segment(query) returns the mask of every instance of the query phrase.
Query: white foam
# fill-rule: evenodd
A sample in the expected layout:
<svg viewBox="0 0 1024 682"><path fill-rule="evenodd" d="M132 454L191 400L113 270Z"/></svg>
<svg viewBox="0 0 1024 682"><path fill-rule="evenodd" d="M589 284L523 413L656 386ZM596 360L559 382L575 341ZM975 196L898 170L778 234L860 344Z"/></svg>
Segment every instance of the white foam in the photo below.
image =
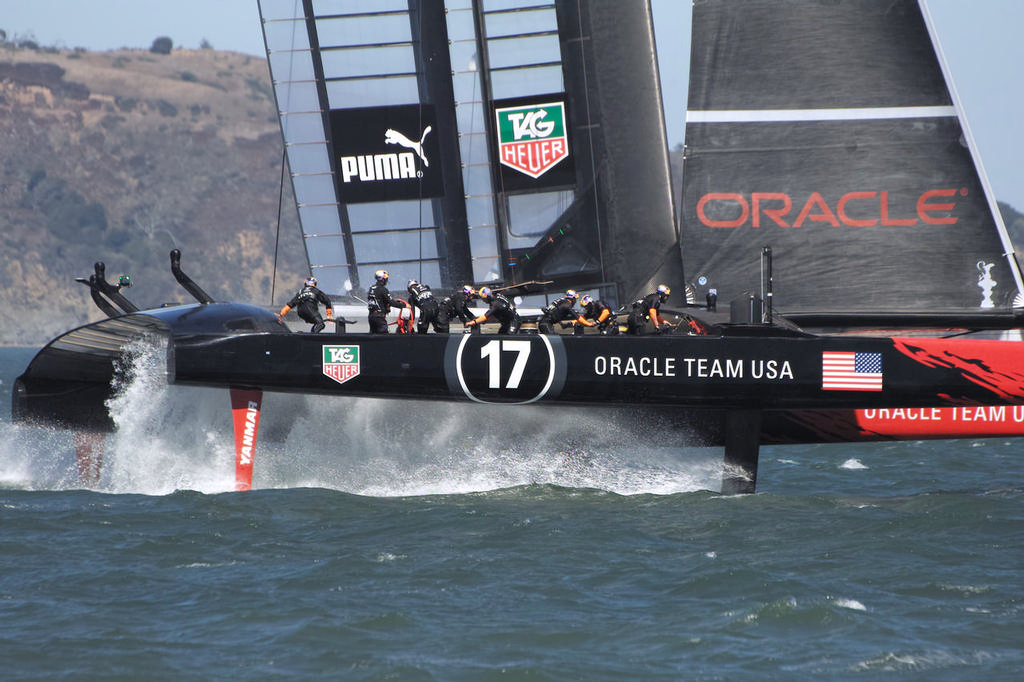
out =
<svg viewBox="0 0 1024 682"><path fill-rule="evenodd" d="M661 494L718 489L721 481L721 449L685 446L686 434L659 423L647 411L556 406L499 406L460 402L382 400L274 394L265 393L253 472L253 488L321 487L372 496L400 496L468 493L535 484L598 489L621 494ZM229 391L166 385L166 346L152 341L133 345L127 354L131 361L116 377L116 396L107 404L118 429L105 440L101 477L94 487L107 492L161 495L184 489L213 494L234 489L234 450ZM78 487L71 434L49 431L32 449L13 446L23 457L4 456L0 476L42 487ZM38 464L43 459L54 471L44 477Z"/></svg>

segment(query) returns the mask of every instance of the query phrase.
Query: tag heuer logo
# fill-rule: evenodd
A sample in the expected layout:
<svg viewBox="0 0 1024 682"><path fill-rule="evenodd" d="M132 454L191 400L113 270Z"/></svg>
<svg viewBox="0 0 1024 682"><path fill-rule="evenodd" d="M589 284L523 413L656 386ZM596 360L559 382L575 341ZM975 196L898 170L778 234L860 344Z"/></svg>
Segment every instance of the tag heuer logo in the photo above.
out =
<svg viewBox="0 0 1024 682"><path fill-rule="evenodd" d="M500 161L504 164L536 179L569 156L565 117L565 107L562 101L542 104L496 109Z"/></svg>
<svg viewBox="0 0 1024 682"><path fill-rule="evenodd" d="M323 374L340 383L346 382L359 374L359 346L325 346L323 348Z"/></svg>

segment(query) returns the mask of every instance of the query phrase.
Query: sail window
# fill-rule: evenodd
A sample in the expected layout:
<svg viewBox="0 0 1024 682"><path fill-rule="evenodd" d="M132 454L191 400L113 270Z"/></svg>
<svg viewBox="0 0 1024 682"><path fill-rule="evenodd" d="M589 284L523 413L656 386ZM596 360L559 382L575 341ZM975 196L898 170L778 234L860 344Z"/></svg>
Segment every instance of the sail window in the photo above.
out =
<svg viewBox="0 0 1024 682"><path fill-rule="evenodd" d="M335 73L346 72L346 78L384 74L398 74L411 75L415 73L414 54L407 43L400 46L377 45L363 46L345 49L324 50L321 57L326 71Z"/></svg>
<svg viewBox="0 0 1024 682"><path fill-rule="evenodd" d="M493 39L489 41L489 47L490 65L492 69L500 69L524 65L524 54L528 59L530 64L543 64L560 66L561 54L557 36L547 35L540 36L523 36L506 39Z"/></svg>
<svg viewBox="0 0 1024 682"><path fill-rule="evenodd" d="M313 204L299 205L298 210L303 227L307 229L307 234L328 234L341 235L341 230L338 220L337 203L333 203L317 205Z"/></svg>
<svg viewBox="0 0 1024 682"><path fill-rule="evenodd" d="M344 254L341 247L342 242L338 239L338 235L327 234L322 236L314 235L307 235L306 244L307 251L312 255L315 255L315 262L320 263L342 263L345 261Z"/></svg>
<svg viewBox="0 0 1024 682"><path fill-rule="evenodd" d="M320 104L318 94L313 81L304 81L302 82L293 82L287 92L287 98L279 103L282 109L283 115L289 117L299 114L315 114L312 119L319 122ZM319 134L322 141L322 130Z"/></svg>
<svg viewBox="0 0 1024 682"><path fill-rule="evenodd" d="M361 204L353 204L348 207L348 215L354 231L379 230L386 226L394 226L398 229L402 226L415 226L426 227L434 225L430 202L408 201L392 201L383 203Z"/></svg>
<svg viewBox="0 0 1024 682"><path fill-rule="evenodd" d="M268 7L273 7L274 3L263 2L265 19L264 24L264 33L267 44L271 49L270 54L275 57L279 55L285 55L298 51L308 51L310 47L303 18L286 18L270 19L266 18L266 11ZM281 68L277 73L287 73L286 69Z"/></svg>
<svg viewBox="0 0 1024 682"><path fill-rule="evenodd" d="M286 143L291 146L314 143L324 144L324 136L322 115L319 111L309 112L296 112L282 111L280 115L282 127Z"/></svg>
<svg viewBox="0 0 1024 682"><path fill-rule="evenodd" d="M312 85L315 77L312 61L298 50L288 49L278 52L271 52L269 56L270 68L274 74L287 74L287 81L293 83L306 82ZM299 49L308 51L308 44Z"/></svg>
<svg viewBox="0 0 1024 682"><path fill-rule="evenodd" d="M525 6L520 2L509 2L503 3L492 0L486 3L485 18L485 23L488 36L496 38L534 34L552 36L557 36L557 20L554 4L530 6Z"/></svg>
<svg viewBox="0 0 1024 682"><path fill-rule="evenodd" d="M330 164L325 146L321 144L301 144L299 145L291 145L288 149L289 160L294 174L330 173Z"/></svg>
<svg viewBox="0 0 1024 682"><path fill-rule="evenodd" d="M411 30L408 12L373 12L364 14L332 15L318 18L316 24L321 50L325 52L341 46L359 46L371 42L378 45L402 43L407 45L411 43Z"/></svg>
<svg viewBox="0 0 1024 682"><path fill-rule="evenodd" d="M495 240L496 238L493 234L495 223L493 198L489 195L477 196L467 196L466 202L467 216L471 231L474 226L479 227L489 227ZM496 253L496 250L492 250L491 253Z"/></svg>
<svg viewBox="0 0 1024 682"><path fill-rule="evenodd" d="M314 14L318 16L325 16L343 14L339 11L339 7L344 7L344 14L348 15L373 13L382 14L389 12L404 12L408 10L408 0L346 0L340 3L336 0L313 0L313 6Z"/></svg>
<svg viewBox="0 0 1024 682"><path fill-rule="evenodd" d="M394 260L416 260L425 259L432 260L437 259L438 255L436 236L433 229L427 230L412 229L404 230L393 230L358 233L353 235L353 241L358 252L394 254L400 256Z"/></svg>
<svg viewBox="0 0 1024 682"><path fill-rule="evenodd" d="M501 99L533 95L540 92L556 92L563 89L562 70L560 66L526 66L505 70L497 70L492 73L492 88L495 99Z"/></svg>
<svg viewBox="0 0 1024 682"><path fill-rule="evenodd" d="M509 216L508 236L511 247L524 247L533 245L539 236L543 235L564 212L573 201L574 193L570 191L562 191L509 196Z"/></svg>
<svg viewBox="0 0 1024 682"><path fill-rule="evenodd" d="M361 79L342 81L331 81L326 84L328 100L332 108L339 108L348 103L357 102L361 105L370 106L384 106L398 102L415 102L418 95L418 87L415 76L403 76L401 77L390 77L385 80L377 79Z"/></svg>

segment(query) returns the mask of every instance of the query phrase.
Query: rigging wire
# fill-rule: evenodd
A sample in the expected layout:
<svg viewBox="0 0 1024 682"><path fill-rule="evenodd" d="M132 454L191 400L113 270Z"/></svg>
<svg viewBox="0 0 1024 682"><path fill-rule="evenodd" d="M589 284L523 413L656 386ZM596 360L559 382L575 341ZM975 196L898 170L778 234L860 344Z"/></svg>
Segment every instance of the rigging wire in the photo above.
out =
<svg viewBox="0 0 1024 682"><path fill-rule="evenodd" d="M275 235L274 254L272 264L272 273L270 299L270 305L274 305L274 301L276 294L276 283L281 237L287 157L287 142L282 124L282 152L281 171L279 183L279 196ZM261 0L257 0L257 7L261 21L261 27L264 39L264 46L268 62L268 68L271 72L271 85L274 96L275 106L277 110L279 121L283 112L280 103L277 86L274 81L271 65L271 50L268 40L262 4ZM293 26L288 60L289 83L295 67L295 30ZM293 16L298 12L299 0L294 0L292 11Z"/></svg>
<svg viewBox="0 0 1024 682"><path fill-rule="evenodd" d="M282 217L284 197L285 169L287 161L287 146L282 138L282 156L279 189L279 197L273 262L271 286L271 297L270 304L274 304L279 247L281 235Z"/></svg>
<svg viewBox="0 0 1024 682"><path fill-rule="evenodd" d="M583 40L583 20L581 0L577 0L576 7L577 24L579 41L580 59L582 66L583 91L588 95L583 98L586 109L586 118L588 125L587 137L590 154L591 176L595 207L598 203L599 184L595 162L594 133L589 124L591 123L590 89L588 78L587 62L584 44L588 42ZM602 281L607 281L604 258L604 252L602 240L601 217L601 211L596 211L595 216L598 253Z"/></svg>
<svg viewBox="0 0 1024 682"><path fill-rule="evenodd" d="M423 250L423 178L422 173L418 183L418 217L419 229L417 233L418 249L418 270L417 281L423 282L423 263L424 259ZM418 50L420 58L417 68L420 72L420 76L417 80L421 83L428 81L422 74L423 65L427 58L423 51L424 10L421 4L417 6L416 15L419 25L415 39L419 44ZM418 99L418 127L420 131L424 130L423 123L423 109L425 96L429 96L433 93L421 93Z"/></svg>

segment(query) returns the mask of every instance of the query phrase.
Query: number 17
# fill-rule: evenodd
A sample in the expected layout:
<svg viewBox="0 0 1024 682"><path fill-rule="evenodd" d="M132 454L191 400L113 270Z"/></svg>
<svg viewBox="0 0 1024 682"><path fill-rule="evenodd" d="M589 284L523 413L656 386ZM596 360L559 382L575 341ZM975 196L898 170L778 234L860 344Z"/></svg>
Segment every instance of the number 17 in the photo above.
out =
<svg viewBox="0 0 1024 682"><path fill-rule="evenodd" d="M517 389L521 382L530 352L531 344L529 340L493 340L484 345L481 349L481 359L488 359L488 372L489 376L488 389L500 389L500 351L514 352L517 354L505 389Z"/></svg>

